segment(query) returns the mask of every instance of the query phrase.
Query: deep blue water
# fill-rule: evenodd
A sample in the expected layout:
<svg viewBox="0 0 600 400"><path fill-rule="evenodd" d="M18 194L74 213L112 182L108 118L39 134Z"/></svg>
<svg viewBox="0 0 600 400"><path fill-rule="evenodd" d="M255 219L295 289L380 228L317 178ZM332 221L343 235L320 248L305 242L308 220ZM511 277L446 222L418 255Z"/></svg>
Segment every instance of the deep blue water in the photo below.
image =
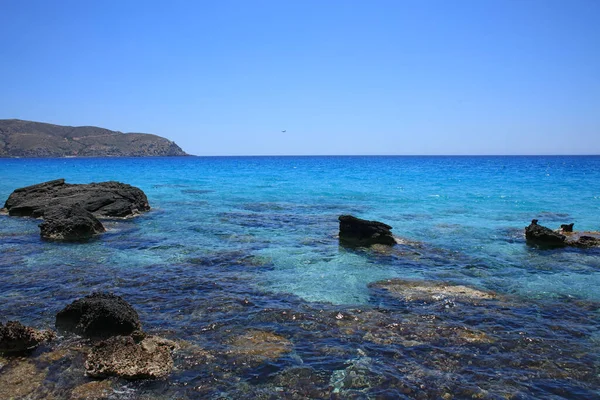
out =
<svg viewBox="0 0 600 400"><path fill-rule="evenodd" d="M66 159L0 159L0 202L16 188L59 178L73 184L114 180L137 186L146 192L153 211L133 220L105 222L108 232L89 243L65 244L40 241L37 220L0 216L0 321L18 319L38 327L52 327L55 313L74 299L99 289L121 294L138 309L147 331L167 332L217 352L223 343L199 332L215 322L236 332L253 325L288 336L294 345L294 356L270 372L232 372L253 389L231 382L202 396L240 398L264 389L289 368L308 365L327 382L334 382L341 365L348 365L364 338L335 339L342 355L322 356L323 366L312 359L304 341L321 341L297 326L272 320L256 322L255 314L236 308L241 299L250 299L259 314L265 310L322 310L326 312L389 307L366 286L375 281L397 277L451 282L505 294L527 310L508 316L499 341L507 340L521 327L542 325L536 339L586 354L587 372L573 377L514 383L500 382L517 398L597 396L599 346L600 250L540 250L526 246L522 230L534 218L552 229L574 221L576 230L600 231L600 157L218 157ZM366 250L353 251L340 247L336 236L341 213L381 221L393 226L394 235L406 241L397 253L383 254ZM417 385L428 377L405 378L406 361L386 353L399 351L395 344L369 349L370 370ZM177 385L184 381L202 381L204 374L192 371L175 373L168 389L160 392L195 397ZM453 383L467 381L480 388L489 379L477 374L496 374L496 358L486 372L454 371ZM391 388L372 384L341 396L373 398ZM566 330L580 328L577 334L554 336L551 326ZM427 359L415 356L412 361L431 372ZM491 399L504 394L493 385L486 390ZM517 368L503 375L516 379L524 374ZM480 322L461 318L457 324L479 326ZM254 382L249 376L268 375L265 381ZM567 309L578 316L576 321L565 317ZM400 310L399 306L389 305L391 313ZM405 396L419 397L414 390ZM557 356L548 349L548 358Z"/></svg>

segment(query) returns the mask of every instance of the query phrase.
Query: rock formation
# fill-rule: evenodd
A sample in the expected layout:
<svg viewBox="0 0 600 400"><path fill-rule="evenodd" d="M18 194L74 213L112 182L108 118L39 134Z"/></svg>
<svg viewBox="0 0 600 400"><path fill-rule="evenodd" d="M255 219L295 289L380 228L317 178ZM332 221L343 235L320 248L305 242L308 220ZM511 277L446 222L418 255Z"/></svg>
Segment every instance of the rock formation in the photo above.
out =
<svg viewBox="0 0 600 400"><path fill-rule="evenodd" d="M114 294L102 293L94 293L75 301L67 306L56 315L56 327L61 330L76 333L86 337L95 338L105 338L118 335L128 335L141 329L141 325L138 314L133 307L120 297Z"/></svg>
<svg viewBox="0 0 600 400"><path fill-rule="evenodd" d="M124 133L101 128L88 126L80 127L63 126L37 122L11 119L9 120L0 120L0 157L97 157L118 156L125 157L170 156L186 156L187 154L175 143L162 137L150 134L136 133Z"/></svg>
<svg viewBox="0 0 600 400"><path fill-rule="evenodd" d="M381 222L360 219L350 215L343 215L338 218L340 222L339 235L340 243L347 246L370 246L376 244L380 244L392 246L397 243L391 233L392 227Z"/></svg>
<svg viewBox="0 0 600 400"><path fill-rule="evenodd" d="M44 214L44 221L39 225L42 238L52 240L76 241L89 239L94 235L104 232L105 229L101 222L91 213L78 204L73 204L69 206L57 206L48 210Z"/></svg>
<svg viewBox="0 0 600 400"><path fill-rule="evenodd" d="M70 206L74 204L78 204L98 218L117 217L130 217L150 209L147 197L141 189L125 184L113 181L87 184L67 184L64 179L58 179L14 190L5 203L4 207L11 216L20 216L43 217L46 211L56 206Z"/></svg>
<svg viewBox="0 0 600 400"><path fill-rule="evenodd" d="M31 350L38 346L42 343L51 340L54 336L54 332L47 330L37 330L23 325L17 321L9 321L4 325L0 323L0 352L9 353L19 353Z"/></svg>
<svg viewBox="0 0 600 400"><path fill-rule="evenodd" d="M160 378L167 376L173 368L173 360L170 352L177 346L174 342L157 337L149 336L138 342L131 336L115 336L96 344L88 356L85 365L86 371L89 376L96 378L111 376L117 376L126 379L137 379Z"/></svg>
<svg viewBox="0 0 600 400"><path fill-rule="evenodd" d="M86 240L96 234L104 232L105 228L97 218L122 218L131 217L150 209L147 197L141 189L125 184L117 182L107 182L84 184L67 184L64 179L58 179L14 190L5 202L4 209L11 216L43 217L44 221L40 226L42 238L53 240L74 241Z"/></svg>

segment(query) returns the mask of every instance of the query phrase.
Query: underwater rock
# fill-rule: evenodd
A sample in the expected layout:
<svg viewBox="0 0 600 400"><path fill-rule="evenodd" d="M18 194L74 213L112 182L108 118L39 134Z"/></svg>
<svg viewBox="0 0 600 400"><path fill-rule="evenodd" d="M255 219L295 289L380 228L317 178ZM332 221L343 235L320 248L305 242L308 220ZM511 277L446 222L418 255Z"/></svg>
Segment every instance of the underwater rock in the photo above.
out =
<svg viewBox="0 0 600 400"><path fill-rule="evenodd" d="M173 360L170 352L177 347L175 343L169 340L158 337L148 336L138 343L130 336L114 336L95 345L87 358L85 365L87 374L92 377L99 377L116 376L131 380L161 378L167 376L173 368Z"/></svg>
<svg viewBox="0 0 600 400"><path fill-rule="evenodd" d="M101 222L91 213L78 204L72 204L69 206L56 206L45 211L44 216L44 221L39 225L41 237L45 239L67 241L77 241L91 238L93 235L105 232L105 229Z"/></svg>
<svg viewBox="0 0 600 400"><path fill-rule="evenodd" d="M442 282L395 279L375 282L369 285L370 288L386 289L393 297L399 298L405 301L415 301L430 302L452 300L475 302L483 300L495 299L498 297L495 293L487 292L461 285L455 285Z"/></svg>
<svg viewBox="0 0 600 400"><path fill-rule="evenodd" d="M340 243L349 246L370 246L376 244L381 244L391 246L397 244L391 233L392 227L381 222L365 220L349 215L343 215L338 218L340 223L339 232Z"/></svg>
<svg viewBox="0 0 600 400"><path fill-rule="evenodd" d="M70 396L70 400L100 400L107 399L113 394L113 390L111 381L107 380L100 381L92 381L78 386L73 389Z"/></svg>
<svg viewBox="0 0 600 400"><path fill-rule="evenodd" d="M117 217L130 217L149 210L150 206L146 196L141 189L125 184L113 181L87 184L67 184L64 179L58 179L14 190L5 203L4 207L10 216L21 216L42 217L48 209L59 205L66 206L78 204L98 218Z"/></svg>
<svg viewBox="0 0 600 400"><path fill-rule="evenodd" d="M77 333L83 336L93 338L106 338L111 336L131 334L136 331L141 330L141 324L137 313L132 306L119 296L107 293L94 293L77 300L67 306L56 315L56 327L61 330Z"/></svg>
<svg viewBox="0 0 600 400"><path fill-rule="evenodd" d="M38 330L23 325L17 321L9 321L4 325L0 323L0 352L9 353L19 353L34 349L42 343L50 340L54 338L54 332L47 330Z"/></svg>
<svg viewBox="0 0 600 400"><path fill-rule="evenodd" d="M46 378L48 369L40 370L30 361L14 360L11 363L2 368L0 375L0 399L19 399L40 398L42 397L31 397L32 393L39 389Z"/></svg>
<svg viewBox="0 0 600 400"><path fill-rule="evenodd" d="M271 332L256 330L250 330L242 335L234 338L231 343L230 352L236 356L247 357L255 361L272 360L279 358L283 354L291 351L292 345L290 341L284 337Z"/></svg>
<svg viewBox="0 0 600 400"><path fill-rule="evenodd" d="M539 225L537 219L533 219L530 225L525 228L525 233L526 239L529 244L533 244L550 247L561 247L566 245L565 241L567 236L561 234L554 231L549 228Z"/></svg>

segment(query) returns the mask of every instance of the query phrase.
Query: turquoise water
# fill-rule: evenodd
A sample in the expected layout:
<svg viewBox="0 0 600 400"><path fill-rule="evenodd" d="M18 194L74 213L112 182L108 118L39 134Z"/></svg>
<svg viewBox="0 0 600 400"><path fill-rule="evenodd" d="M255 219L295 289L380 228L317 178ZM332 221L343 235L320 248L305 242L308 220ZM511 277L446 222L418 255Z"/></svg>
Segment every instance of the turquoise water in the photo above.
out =
<svg viewBox="0 0 600 400"><path fill-rule="evenodd" d="M522 229L534 218L550 228L574 221L576 230L600 230L600 157L215 157L96 159L0 159L0 199L5 199L16 188L61 177L71 184L115 180L140 187L147 195L153 211L133 220L105 222L108 232L87 244L61 244L40 241L37 220L0 216L0 320L17 319L40 327L53 325L55 313L67 303L94 290L107 290L122 295L138 309L148 330L167 330L208 347L218 345L195 336L201 327L224 318L234 324L241 324L226 306L247 298L264 309L300 309L329 310L382 307L367 284L394 277L439 280L494 291L539 309L570 310L574 301L586 303L579 322L587 333L567 343L590 354L592 367L597 369L600 290L600 250L540 250L526 246ZM404 241L394 253L341 249L336 236L341 213L381 221L393 226L393 233ZM598 374L565 383L568 394L597 384ZM542 396L544 385L525 384L514 389L519 396ZM371 358L386 366L394 364L375 351ZM284 331L297 340L307 340L289 325ZM514 324L535 324L529 312ZM338 367L311 367L330 376ZM238 386L219 389L234 397ZM349 344L344 351L355 352L357 343ZM549 340L555 340L550 331L539 334ZM302 358L301 344L295 342L297 356ZM280 332L282 328L271 321L270 328ZM561 315L550 318L560 325ZM251 326L248 314L242 322ZM218 398L216 391L204 395Z"/></svg>

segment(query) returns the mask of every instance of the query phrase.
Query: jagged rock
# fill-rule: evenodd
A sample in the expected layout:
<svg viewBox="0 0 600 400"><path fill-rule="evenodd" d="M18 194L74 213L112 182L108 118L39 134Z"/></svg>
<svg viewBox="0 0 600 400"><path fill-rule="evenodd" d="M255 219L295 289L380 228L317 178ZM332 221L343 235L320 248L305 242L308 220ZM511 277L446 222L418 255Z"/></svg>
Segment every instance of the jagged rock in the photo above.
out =
<svg viewBox="0 0 600 400"><path fill-rule="evenodd" d="M56 315L56 327L61 330L73 332L86 337L95 338L105 338L118 335L129 335L136 331L141 330L141 324L137 313L130 304L117 295L105 293L94 293L75 301L67 306Z"/></svg>
<svg viewBox="0 0 600 400"><path fill-rule="evenodd" d="M99 377L116 376L132 380L137 379L160 378L167 376L173 368L173 360L170 352L177 346L174 342L162 338L149 336L137 343L131 336L115 336L97 344L92 349L85 363L86 373L93 378Z"/></svg>
<svg viewBox="0 0 600 400"><path fill-rule="evenodd" d="M290 341L284 337L272 332L252 329L246 332L242 335L235 337L231 342L230 352L235 356L254 361L274 360L280 357L285 353L291 351L292 345Z"/></svg>
<svg viewBox="0 0 600 400"><path fill-rule="evenodd" d="M72 241L76 241L88 239L94 235L104 232L105 228L102 224L93 214L86 210L78 204L73 204L69 206L57 206L47 210L44 214L44 222L39 225L41 237L45 239L53 240Z"/></svg>
<svg viewBox="0 0 600 400"><path fill-rule="evenodd" d="M552 248L569 246L581 248L600 247L600 233L596 232L574 232L573 229L574 224L562 224L558 231L554 231L546 227L537 224L538 220L534 219L530 225L525 228L526 241L530 244L534 244L538 246Z"/></svg>
<svg viewBox="0 0 600 400"><path fill-rule="evenodd" d="M526 239L528 243L546 247L561 247L567 245L566 240L566 236L556 232L546 227L538 225L538 219L533 219L530 225L525 228L525 233Z"/></svg>
<svg viewBox="0 0 600 400"><path fill-rule="evenodd" d="M64 179L58 179L14 190L5 203L4 207L10 216L20 216L43 217L47 211L57 206L69 207L74 204L78 204L98 218L117 217L130 217L151 209L144 191L130 185L112 181L107 182L84 184L67 184Z"/></svg>
<svg viewBox="0 0 600 400"><path fill-rule="evenodd" d="M110 398L113 391L112 384L110 380L103 380L101 381L94 381L88 382L77 387L72 390L69 400L102 400Z"/></svg>
<svg viewBox="0 0 600 400"><path fill-rule="evenodd" d="M397 244L391 233L392 227L381 222L365 220L349 215L343 215L338 218L340 222L340 228L339 235L340 243L349 246L370 246L376 244L382 244L391 246Z"/></svg>
<svg viewBox="0 0 600 400"><path fill-rule="evenodd" d="M574 223L569 223L571 224L561 224L559 231L562 232L570 233L573 232Z"/></svg>
<svg viewBox="0 0 600 400"><path fill-rule="evenodd" d="M42 343L50 340L54 337L54 333L49 330L38 330L23 325L17 321L9 321L4 325L0 323L0 352L9 353L16 353L23 352L34 349Z"/></svg>

